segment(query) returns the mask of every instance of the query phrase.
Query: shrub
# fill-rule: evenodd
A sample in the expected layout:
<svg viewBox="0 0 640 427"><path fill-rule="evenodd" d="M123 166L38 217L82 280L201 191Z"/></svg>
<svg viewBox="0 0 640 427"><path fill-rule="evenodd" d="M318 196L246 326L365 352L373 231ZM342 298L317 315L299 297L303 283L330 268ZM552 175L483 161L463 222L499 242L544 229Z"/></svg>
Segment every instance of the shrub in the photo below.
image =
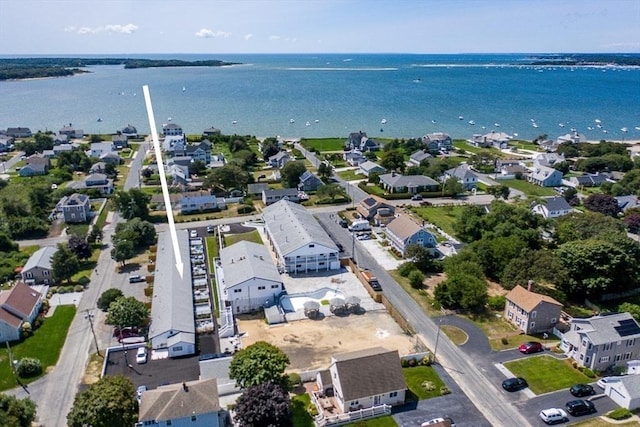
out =
<svg viewBox="0 0 640 427"><path fill-rule="evenodd" d="M242 205L237 208L237 213L240 214L248 214L254 211L256 209L252 206L246 205Z"/></svg>
<svg viewBox="0 0 640 427"><path fill-rule="evenodd" d="M506 297L504 296L490 296L489 298L488 296L487 304L490 309L496 311L503 311L506 303Z"/></svg>
<svg viewBox="0 0 640 427"><path fill-rule="evenodd" d="M291 373L288 375L289 383L292 387L296 387L302 384L301 376L297 373Z"/></svg>
<svg viewBox="0 0 640 427"><path fill-rule="evenodd" d="M502 337L501 340L502 344L504 345L508 345L509 343L507 338L506 337Z"/></svg>
<svg viewBox="0 0 640 427"><path fill-rule="evenodd" d="M444 386L440 388L440 391L441 395L446 395L451 393L451 391L445 386Z"/></svg>
<svg viewBox="0 0 640 427"><path fill-rule="evenodd" d="M33 358L22 358L19 362L17 366L17 372L20 377L24 378L28 378L40 375L42 372L42 366L40 360Z"/></svg>
<svg viewBox="0 0 640 427"><path fill-rule="evenodd" d="M615 420L623 420L631 417L633 414L631 411L625 408L618 408L606 414L607 417Z"/></svg>
<svg viewBox="0 0 640 427"><path fill-rule="evenodd" d="M310 403L307 408L307 412L313 417L317 416L318 415L318 411L316 406L312 403Z"/></svg>
<svg viewBox="0 0 640 427"><path fill-rule="evenodd" d="M74 286L74 292L80 292L84 291L84 286L81 284L79 284Z"/></svg>
<svg viewBox="0 0 640 427"><path fill-rule="evenodd" d="M431 391L435 390L435 385L433 382L429 381L424 381L421 383L421 387L427 391Z"/></svg>
<svg viewBox="0 0 640 427"><path fill-rule="evenodd" d="M97 302L97 307L103 311L107 311L111 303L117 299L124 296L123 292L116 288L112 288L105 290L99 298Z"/></svg>
<svg viewBox="0 0 640 427"><path fill-rule="evenodd" d="M82 275L77 281L78 284L84 286L88 285L90 282L90 278L86 276Z"/></svg>
<svg viewBox="0 0 640 427"><path fill-rule="evenodd" d="M589 368L585 368L582 372L583 372L583 374L590 378L595 378L596 376L594 372L590 369Z"/></svg>
<svg viewBox="0 0 640 427"><path fill-rule="evenodd" d="M409 363L407 359L403 358L401 360L401 365L404 369L405 368L409 367Z"/></svg>
<svg viewBox="0 0 640 427"><path fill-rule="evenodd" d="M577 369L578 365L576 361L573 361L572 364L573 368L576 369Z"/></svg>
<svg viewBox="0 0 640 427"><path fill-rule="evenodd" d="M402 264L401 264L398 269L399 274L403 277L408 277L411 272L417 269L417 268L413 262L406 262Z"/></svg>
<svg viewBox="0 0 640 427"><path fill-rule="evenodd" d="M408 365L411 367L415 367L417 364L417 362L415 358L412 358L408 360Z"/></svg>
<svg viewBox="0 0 640 427"><path fill-rule="evenodd" d="M425 366L430 366L431 364L431 360L430 356L425 356L421 359L420 364L420 365Z"/></svg>

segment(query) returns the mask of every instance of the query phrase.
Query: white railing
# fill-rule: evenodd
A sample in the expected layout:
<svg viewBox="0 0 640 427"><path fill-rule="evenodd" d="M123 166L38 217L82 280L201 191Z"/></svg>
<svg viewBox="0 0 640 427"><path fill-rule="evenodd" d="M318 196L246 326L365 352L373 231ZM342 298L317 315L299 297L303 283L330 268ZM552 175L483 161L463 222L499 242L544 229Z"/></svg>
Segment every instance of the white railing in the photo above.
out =
<svg viewBox="0 0 640 427"><path fill-rule="evenodd" d="M221 309L220 310L220 315L221 325L218 331L219 338L231 337L235 334L234 327L234 323L233 312L231 307L226 307Z"/></svg>
<svg viewBox="0 0 640 427"><path fill-rule="evenodd" d="M329 417L325 417L321 415L316 416L314 421L315 427L330 427L344 425L359 420L363 420L377 417L390 414L391 412L391 405L382 404L384 405L375 406Z"/></svg>

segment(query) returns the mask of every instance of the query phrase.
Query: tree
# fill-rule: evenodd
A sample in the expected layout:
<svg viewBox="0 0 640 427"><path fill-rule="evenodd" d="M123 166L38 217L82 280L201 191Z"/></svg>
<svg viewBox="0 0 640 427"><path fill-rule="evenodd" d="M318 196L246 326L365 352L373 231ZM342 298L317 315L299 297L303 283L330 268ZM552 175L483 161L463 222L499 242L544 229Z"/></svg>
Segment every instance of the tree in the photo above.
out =
<svg viewBox="0 0 640 427"><path fill-rule="evenodd" d="M318 167L318 174L321 179L326 182L332 175L333 173L333 167L327 162L321 162L319 166Z"/></svg>
<svg viewBox="0 0 640 427"><path fill-rule="evenodd" d="M229 163L221 167L212 170L203 181L203 188L208 189L217 189L223 191L228 191L234 188L245 188L249 180L249 176L247 172L237 165Z"/></svg>
<svg viewBox="0 0 640 427"><path fill-rule="evenodd" d="M106 312L109 308L111 303L118 299L124 296L123 292L119 289L115 288L110 288L103 292L97 302L97 307L101 310Z"/></svg>
<svg viewBox="0 0 640 427"><path fill-rule="evenodd" d="M126 265L126 261L134 256L135 252L133 242L126 240L121 240L116 242L111 250L111 257L114 261L122 263L122 266Z"/></svg>
<svg viewBox="0 0 640 427"><path fill-rule="evenodd" d="M280 172L283 184L288 188L297 188L299 181L300 176L307 170L304 163L296 161L292 161L286 163L282 168Z"/></svg>
<svg viewBox="0 0 640 427"><path fill-rule="evenodd" d="M107 313L106 323L120 328L125 327L142 327L146 325L149 317L149 310L145 304L134 297L121 297L112 302L109 306Z"/></svg>
<svg viewBox="0 0 640 427"><path fill-rule="evenodd" d="M564 199L572 206L577 206L581 203L578 197L578 192L575 188L571 187L569 187L564 191L563 195Z"/></svg>
<svg viewBox="0 0 640 427"><path fill-rule="evenodd" d="M414 265L423 273L436 272L438 269L435 264L434 259L429 248L424 247L420 245L412 244L406 247L405 254L405 258L411 260Z"/></svg>
<svg viewBox="0 0 640 427"><path fill-rule="evenodd" d="M445 181L443 191L443 195L451 197L455 197L459 194L464 193L465 189L463 185L459 182L457 178L451 177Z"/></svg>
<svg viewBox="0 0 640 427"><path fill-rule="evenodd" d="M151 199L151 195L148 194L137 188L133 188L127 191L118 191L112 196L112 200L115 205L117 210L127 219L138 218L147 218L149 213L148 204Z"/></svg>
<svg viewBox="0 0 640 427"><path fill-rule="evenodd" d="M446 280L437 285L434 291L434 297L438 303L447 308L470 310L476 312L481 312L484 308L486 304L488 296L486 283L483 276L482 267L472 259L476 256L469 251L447 258L443 263L447 278Z"/></svg>
<svg viewBox="0 0 640 427"><path fill-rule="evenodd" d="M274 138L271 139L269 138L264 141L262 151L263 156L263 160L266 162L270 157L276 155L280 150L277 144L277 140Z"/></svg>
<svg viewBox="0 0 640 427"><path fill-rule="evenodd" d="M627 302L620 304L617 309L618 312L627 312L632 315L632 316L636 321L640 322L640 305Z"/></svg>
<svg viewBox="0 0 640 427"><path fill-rule="evenodd" d="M14 396L4 394L0 394L0 425L8 427L31 427L36 415L36 404L29 398L19 399Z"/></svg>
<svg viewBox="0 0 640 427"><path fill-rule="evenodd" d="M463 242L470 243L481 238L484 230L484 218L487 213L483 207L476 205L466 205L463 209L461 214L455 222L454 221L453 227L456 234Z"/></svg>
<svg viewBox="0 0 640 427"><path fill-rule="evenodd" d="M345 188L335 183L332 183L320 186L316 192L317 196L321 198L328 197L333 201L338 197L346 197L346 193Z"/></svg>
<svg viewBox="0 0 640 427"><path fill-rule="evenodd" d="M617 217L618 213L620 212L620 208L617 201L613 196L605 194L592 194L585 199L583 203L586 209L594 212L598 212L611 217Z"/></svg>
<svg viewBox="0 0 640 427"><path fill-rule="evenodd" d="M68 246L60 242L57 246L57 251L52 255L51 261L53 277L56 281L61 282L69 279L80 270L80 264L76 255L70 250Z"/></svg>
<svg viewBox="0 0 640 427"><path fill-rule="evenodd" d="M496 198L502 198L505 200L507 200L509 196L510 192L510 188L507 186L501 185L497 185L499 186L491 186L487 187L487 193L491 194L492 195Z"/></svg>
<svg viewBox="0 0 640 427"><path fill-rule="evenodd" d="M69 239L67 243L70 250L76 255L78 259L82 259L85 260L91 257L92 253L91 248L89 244L86 239L80 236L73 234Z"/></svg>
<svg viewBox="0 0 640 427"><path fill-rule="evenodd" d="M278 348L264 341L259 341L235 353L230 365L229 377L235 380L237 385L243 389L260 384L264 384L269 382L273 382L287 388L287 376L283 374L290 362L288 356Z"/></svg>
<svg viewBox="0 0 640 427"><path fill-rule="evenodd" d="M234 419L239 423L241 427L285 427L291 425L291 404L289 395L285 389L278 383L269 382L269 383L255 385L247 388L237 400L234 408L235 414Z"/></svg>
<svg viewBox="0 0 640 427"><path fill-rule="evenodd" d="M95 227L92 227L90 232L88 236L87 237L87 242L92 244L98 241L101 241L103 237L103 233L102 230L94 226Z"/></svg>
<svg viewBox="0 0 640 427"><path fill-rule="evenodd" d="M207 170L207 166L203 161L197 160L192 162L191 162L189 166L189 173L192 175L200 175L206 172Z"/></svg>
<svg viewBox="0 0 640 427"><path fill-rule="evenodd" d="M17 251L19 247L17 243L10 238L4 231L0 231L0 252L12 252Z"/></svg>
<svg viewBox="0 0 640 427"><path fill-rule="evenodd" d="M533 250L529 249L525 249L510 261L504 269L501 278L501 283L504 288L511 289L517 285L523 285L532 280L537 283L545 283L550 284L565 283L568 278L568 273L554 252L547 249Z"/></svg>
<svg viewBox="0 0 640 427"><path fill-rule="evenodd" d="M425 276L421 271L417 270L414 270L409 273L408 278L411 287L415 289L421 289L424 281L425 280Z"/></svg>
<svg viewBox="0 0 640 427"><path fill-rule="evenodd" d="M404 171L406 164L405 166L404 154L402 150L398 149L391 149L382 153L380 165L384 168L389 171L397 171L401 173Z"/></svg>
<svg viewBox="0 0 640 427"><path fill-rule="evenodd" d="M133 243L134 248L142 248L155 243L156 235L155 229L152 223L136 218L135 218L126 222L120 222L116 227L115 234L113 238L114 243L121 242L119 241L127 240Z"/></svg>
<svg viewBox="0 0 640 427"><path fill-rule="evenodd" d="M629 232L637 234L640 233L640 213L631 213L625 216L623 221Z"/></svg>
<svg viewBox="0 0 640 427"><path fill-rule="evenodd" d="M596 212L586 211L583 213L573 213L557 218L555 222L555 241L559 244L577 240L584 240L601 236L625 236L625 232L624 225L619 221L611 217Z"/></svg>
<svg viewBox="0 0 640 427"><path fill-rule="evenodd" d="M83 427L89 425L96 427L128 427L135 424L138 420L138 406L135 397L135 389L131 380L121 375L115 376L105 376L82 392L76 394L73 406L67 417L68 427Z"/></svg>

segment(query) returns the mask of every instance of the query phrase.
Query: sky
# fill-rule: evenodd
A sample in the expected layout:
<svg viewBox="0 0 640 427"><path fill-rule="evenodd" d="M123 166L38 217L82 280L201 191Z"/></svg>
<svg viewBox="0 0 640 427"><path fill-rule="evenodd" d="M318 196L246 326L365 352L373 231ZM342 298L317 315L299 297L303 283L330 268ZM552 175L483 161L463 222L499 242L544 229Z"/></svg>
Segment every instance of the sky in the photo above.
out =
<svg viewBox="0 0 640 427"><path fill-rule="evenodd" d="M172 0L0 0L0 55L75 54L214 53L492 53L617 52L640 53L640 0Z"/></svg>

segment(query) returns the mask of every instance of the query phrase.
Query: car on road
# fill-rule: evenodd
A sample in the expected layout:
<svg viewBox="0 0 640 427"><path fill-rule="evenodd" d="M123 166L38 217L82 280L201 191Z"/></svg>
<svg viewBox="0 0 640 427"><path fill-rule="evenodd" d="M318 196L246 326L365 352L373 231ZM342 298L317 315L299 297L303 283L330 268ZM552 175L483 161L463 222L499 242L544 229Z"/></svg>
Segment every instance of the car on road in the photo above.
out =
<svg viewBox="0 0 640 427"><path fill-rule="evenodd" d="M145 281L145 279L140 275L130 275L129 278L129 283L136 283Z"/></svg>
<svg viewBox="0 0 640 427"><path fill-rule="evenodd" d="M518 391L528 387L528 384L525 379L520 377L516 378L509 378L503 381L502 384L503 389L510 392Z"/></svg>
<svg viewBox="0 0 640 427"><path fill-rule="evenodd" d="M148 389L146 385L142 385L138 387L136 391L136 398L138 401L139 403L141 400L142 394L148 390L146 389Z"/></svg>
<svg viewBox="0 0 640 427"><path fill-rule="evenodd" d="M212 225L207 226L207 230L206 228L207 233L211 233L210 234L215 232L215 227Z"/></svg>
<svg viewBox="0 0 640 427"><path fill-rule="evenodd" d="M549 425L569 421L567 414L563 409L559 408L548 408L540 411L539 415L543 422Z"/></svg>
<svg viewBox="0 0 640 427"><path fill-rule="evenodd" d="M198 237L198 233L197 230L191 230L190 233L190 238L196 238Z"/></svg>
<svg viewBox="0 0 640 427"><path fill-rule="evenodd" d="M339 224L342 228L346 228L348 227L348 223L347 220L343 219L342 218L339 222Z"/></svg>
<svg viewBox="0 0 640 427"><path fill-rule="evenodd" d="M539 342L530 341L522 344L518 347L518 350L522 353L527 354L539 352L544 351L544 349L541 343Z"/></svg>
<svg viewBox="0 0 640 427"><path fill-rule="evenodd" d="M139 347L136 353L136 363L139 364L143 364L147 362L147 355L148 355L146 347L142 346L144 347Z"/></svg>
<svg viewBox="0 0 640 427"><path fill-rule="evenodd" d="M566 403L567 412L573 416L578 416L590 414L596 412L595 405L591 401L580 399L576 400L573 400Z"/></svg>
<svg viewBox="0 0 640 427"><path fill-rule="evenodd" d="M418 194L416 194L411 197L411 200L415 201L419 201L423 199L422 195Z"/></svg>
<svg viewBox="0 0 640 427"><path fill-rule="evenodd" d="M336 243L336 245L340 252L344 252L344 248L342 244L338 243Z"/></svg>
<svg viewBox="0 0 640 427"><path fill-rule="evenodd" d="M438 417L433 419L432 419L422 423L420 427L456 427L456 425L451 417Z"/></svg>
<svg viewBox="0 0 640 427"><path fill-rule="evenodd" d="M620 381L621 377L601 377L596 383L596 385L600 388L604 390L606 385L611 383L614 382Z"/></svg>
<svg viewBox="0 0 640 427"><path fill-rule="evenodd" d="M591 385L587 384L576 384L569 388L570 393L574 396L579 397L589 396L595 394L595 390L594 389Z"/></svg>

